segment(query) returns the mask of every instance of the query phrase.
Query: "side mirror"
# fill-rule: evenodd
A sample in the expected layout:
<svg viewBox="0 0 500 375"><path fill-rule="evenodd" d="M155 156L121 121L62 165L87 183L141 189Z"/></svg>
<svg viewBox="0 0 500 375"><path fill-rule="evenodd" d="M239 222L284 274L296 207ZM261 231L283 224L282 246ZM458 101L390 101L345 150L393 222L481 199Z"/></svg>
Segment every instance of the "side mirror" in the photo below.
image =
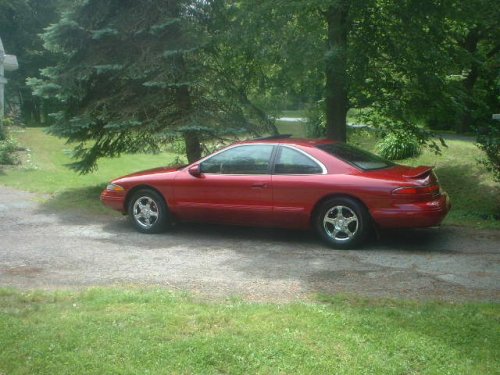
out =
<svg viewBox="0 0 500 375"><path fill-rule="evenodd" d="M192 166L188 169L189 174L193 176L194 177L200 177L202 173L201 170L201 168L199 164L196 164Z"/></svg>

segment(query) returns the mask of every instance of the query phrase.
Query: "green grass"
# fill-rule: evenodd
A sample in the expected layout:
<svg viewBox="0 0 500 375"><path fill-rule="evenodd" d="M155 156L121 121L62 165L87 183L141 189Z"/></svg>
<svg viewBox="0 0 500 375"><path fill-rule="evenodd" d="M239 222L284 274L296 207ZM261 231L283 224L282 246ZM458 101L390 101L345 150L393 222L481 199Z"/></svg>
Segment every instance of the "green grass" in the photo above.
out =
<svg viewBox="0 0 500 375"><path fill-rule="evenodd" d="M290 134L294 137L297 138L302 138L306 137L306 130L303 122L295 122L276 120L276 126L280 133L281 134Z"/></svg>
<svg viewBox="0 0 500 375"><path fill-rule="evenodd" d="M496 304L457 304L359 299L352 297L325 297L318 303L299 303L283 305L245 303L234 299L223 302L201 302L185 295L179 295L159 290L119 289L92 289L82 292L21 292L0 289L0 373L11 374L221 374L441 374L493 374L499 372L500 345L499 310Z"/></svg>
<svg viewBox="0 0 500 375"><path fill-rule="evenodd" d="M469 225L488 228L495 228L500 229L500 185L494 181L491 175L476 161L481 157L481 152L474 143L456 140L447 141L448 148L444 149L439 157L427 151L417 158L410 158L405 164L414 165L433 165L443 188L450 195L452 203L452 209L445 220L445 224L464 225Z"/></svg>
<svg viewBox="0 0 500 375"><path fill-rule="evenodd" d="M163 153L155 155L146 154L128 155L113 159L102 159L99 163L99 168L96 172L85 175L79 175L65 166L71 162L70 154L72 149L71 145L67 145L63 140L46 134L42 128L25 128L11 134L21 145L28 148L29 152L25 155L22 167L0 169L0 184L28 191L47 194L51 195L45 204L50 208L60 209L75 208L85 211L92 212L111 213L110 209L105 209L100 203L98 197L109 180L135 171L172 164L177 156L172 153Z"/></svg>

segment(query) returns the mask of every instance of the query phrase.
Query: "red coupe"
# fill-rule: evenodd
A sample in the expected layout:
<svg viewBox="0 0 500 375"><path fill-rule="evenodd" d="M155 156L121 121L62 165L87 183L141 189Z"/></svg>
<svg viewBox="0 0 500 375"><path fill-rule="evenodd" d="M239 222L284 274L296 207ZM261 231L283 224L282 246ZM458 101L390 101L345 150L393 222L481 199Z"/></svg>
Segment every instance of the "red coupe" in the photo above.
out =
<svg viewBox="0 0 500 375"><path fill-rule="evenodd" d="M362 242L370 228L426 227L439 225L450 209L449 197L441 189L431 166L409 167L396 164L346 144L327 140L271 138L236 143L185 167L175 168L160 168L136 173L113 180L100 195L104 204L129 216L136 229L145 233L158 233L175 221L188 222L213 222L226 224L307 229L313 227L326 242L337 248L350 248Z"/></svg>

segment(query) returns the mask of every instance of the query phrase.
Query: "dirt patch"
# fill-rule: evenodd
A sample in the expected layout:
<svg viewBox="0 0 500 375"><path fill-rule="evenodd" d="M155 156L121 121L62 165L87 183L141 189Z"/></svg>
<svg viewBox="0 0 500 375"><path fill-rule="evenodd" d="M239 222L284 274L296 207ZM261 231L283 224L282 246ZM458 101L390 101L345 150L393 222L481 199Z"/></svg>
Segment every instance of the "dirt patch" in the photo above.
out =
<svg viewBox="0 0 500 375"><path fill-rule="evenodd" d="M4 273L11 276L35 277L39 275L43 272L43 269L38 267L18 266L19 267L15 267L8 269L0 269L0 272Z"/></svg>

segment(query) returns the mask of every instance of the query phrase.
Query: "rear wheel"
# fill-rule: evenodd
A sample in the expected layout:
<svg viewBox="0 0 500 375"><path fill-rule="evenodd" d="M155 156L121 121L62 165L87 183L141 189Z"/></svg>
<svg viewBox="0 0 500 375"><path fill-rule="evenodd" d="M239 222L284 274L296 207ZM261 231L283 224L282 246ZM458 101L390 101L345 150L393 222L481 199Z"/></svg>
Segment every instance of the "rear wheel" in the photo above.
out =
<svg viewBox="0 0 500 375"><path fill-rule="evenodd" d="M341 197L329 199L320 206L315 219L315 225L316 229L324 241L333 247L337 248L346 249L355 247L361 243L366 236L369 225L369 215L365 207L354 199Z"/></svg>
<svg viewBox="0 0 500 375"><path fill-rule="evenodd" d="M147 189L136 191L130 200L128 208L129 217L132 223L137 230L143 233L158 233L164 231L170 222L170 217L167 206L162 196L153 190Z"/></svg>

